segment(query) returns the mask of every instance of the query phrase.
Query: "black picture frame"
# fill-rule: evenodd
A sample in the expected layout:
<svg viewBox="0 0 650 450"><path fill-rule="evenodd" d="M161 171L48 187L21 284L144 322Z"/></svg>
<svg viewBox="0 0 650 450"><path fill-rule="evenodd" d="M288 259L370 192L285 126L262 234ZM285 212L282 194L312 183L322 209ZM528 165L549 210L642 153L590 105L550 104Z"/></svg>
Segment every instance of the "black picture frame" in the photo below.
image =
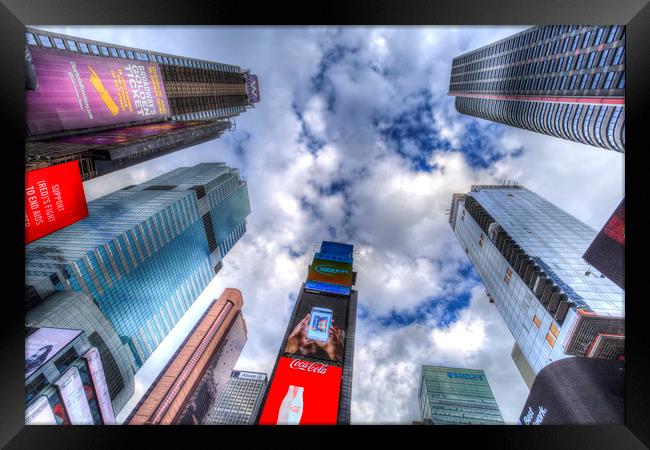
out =
<svg viewBox="0 0 650 450"><path fill-rule="evenodd" d="M160 445L189 447L202 446L204 441L223 446L224 438L236 445L268 445L273 440L279 445L305 445L326 440L338 445L358 436L361 444L386 442L394 434L398 445L465 445L470 441L487 448L643 448L650 445L650 400L647 383L650 378L647 333L644 326L642 283L643 249L650 248L644 220L643 197L647 195L640 171L646 166L647 154L641 147L646 141L641 135L648 120L650 57L650 6L647 0L630 0L623 3L610 0L502 0L493 2L482 0L450 0L443 2L420 0L399 1L373 0L319 3L290 1L257 3L229 1L187 1L158 0L154 3L137 0L114 0L103 2L84 0L3 0L0 10L0 30L2 37L0 109L6 129L2 136L5 186L5 240L4 288L10 288L11 295L4 295L2 337L2 380L0 384L4 406L0 410L0 445L13 449L38 448L133 448L137 439L149 448ZM21 186L24 138L24 24L35 25L154 25L158 24L197 25L243 24L250 25L495 25L572 24L623 24L627 26L626 37L626 171L625 184L627 212L626 292L626 415L625 426L582 426L428 427L394 426L268 428L202 427L28 427L24 426L23 379L24 360L23 286L19 282L24 276L24 247L22 239L23 192Z"/></svg>

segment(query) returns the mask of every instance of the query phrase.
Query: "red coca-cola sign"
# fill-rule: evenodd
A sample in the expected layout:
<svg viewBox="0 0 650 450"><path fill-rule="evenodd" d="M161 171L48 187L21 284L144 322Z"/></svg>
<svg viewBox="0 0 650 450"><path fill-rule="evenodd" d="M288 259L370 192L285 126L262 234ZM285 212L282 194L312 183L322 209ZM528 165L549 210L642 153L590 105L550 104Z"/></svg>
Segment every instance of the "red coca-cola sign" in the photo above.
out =
<svg viewBox="0 0 650 450"><path fill-rule="evenodd" d="M325 364L305 361L299 359L295 359L288 365L292 369L299 370L316 373L320 374L325 375L329 366Z"/></svg>
<svg viewBox="0 0 650 450"><path fill-rule="evenodd" d="M324 363L313 362L295 358L281 357L278 362L260 418L259 425L272 425L293 423L303 425L308 424L312 425L337 424L342 368Z"/></svg>

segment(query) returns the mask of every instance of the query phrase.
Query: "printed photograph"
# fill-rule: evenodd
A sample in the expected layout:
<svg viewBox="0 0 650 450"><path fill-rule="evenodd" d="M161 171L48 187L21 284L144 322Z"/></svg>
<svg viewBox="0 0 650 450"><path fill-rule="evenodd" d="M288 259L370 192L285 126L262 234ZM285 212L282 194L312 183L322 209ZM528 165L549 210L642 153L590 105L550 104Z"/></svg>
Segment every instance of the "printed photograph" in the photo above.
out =
<svg viewBox="0 0 650 450"><path fill-rule="evenodd" d="M625 25L529 25L515 26L26 26L25 44L25 425L518 425L623 425L625 417Z"/></svg>

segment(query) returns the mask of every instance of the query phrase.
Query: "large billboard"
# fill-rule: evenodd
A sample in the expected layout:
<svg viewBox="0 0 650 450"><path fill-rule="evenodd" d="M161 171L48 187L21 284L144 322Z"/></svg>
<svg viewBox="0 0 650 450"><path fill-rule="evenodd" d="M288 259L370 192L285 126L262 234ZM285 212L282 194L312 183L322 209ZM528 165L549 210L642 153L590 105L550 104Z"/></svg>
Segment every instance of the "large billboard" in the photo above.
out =
<svg viewBox="0 0 650 450"><path fill-rule="evenodd" d="M78 221L88 216L87 206L78 161L73 161L44 168L27 171L25 178L25 243L31 242L55 231Z"/></svg>
<svg viewBox="0 0 650 450"><path fill-rule="evenodd" d="M79 330L52 328L48 328L44 327L37 330L26 338L25 343L25 378L27 378L51 359L62 349L83 332Z"/></svg>
<svg viewBox="0 0 650 450"><path fill-rule="evenodd" d="M330 361L341 362L344 356L345 348L345 336L347 325L347 318L348 302L335 297L303 292L303 295L299 298L294 321L289 326L291 330L286 340L283 352Z"/></svg>
<svg viewBox="0 0 650 450"><path fill-rule="evenodd" d="M25 414L25 425L56 425L57 422L48 400L45 395L40 396L27 407Z"/></svg>
<svg viewBox="0 0 650 450"><path fill-rule="evenodd" d="M151 136L164 134L178 130L185 129L206 124L208 121L188 121L176 122L166 121L163 122L125 127L82 135L69 136L62 138L46 141L53 144L64 143L68 143L90 145L115 145Z"/></svg>
<svg viewBox="0 0 650 450"><path fill-rule="evenodd" d="M151 119L170 117L169 106L159 67L157 63L61 52L55 50L31 47L32 63L36 73L37 85L36 90L26 90L26 120L29 133L34 135L101 126Z"/></svg>
<svg viewBox="0 0 650 450"><path fill-rule="evenodd" d="M105 425L113 425L116 423L108 388L106 383L105 376L98 349L93 347L88 351L83 356L87 363L98 401L103 423Z"/></svg>
<svg viewBox="0 0 650 450"><path fill-rule="evenodd" d="M93 425L94 423L91 411L80 375L79 371L77 367L72 366L53 384L57 387L59 391L71 424L76 425Z"/></svg>
<svg viewBox="0 0 650 450"><path fill-rule="evenodd" d="M587 250L583 257L590 264L612 281L624 289L625 270L625 215L624 198L603 228L596 237Z"/></svg>
<svg viewBox="0 0 650 450"><path fill-rule="evenodd" d="M320 292L344 295L350 295L350 287L352 283L352 264L345 262L320 259L316 257L313 261L308 274L306 285L306 289Z"/></svg>
<svg viewBox="0 0 650 450"><path fill-rule="evenodd" d="M259 85L257 76L250 74L246 74L246 85L249 99L252 103L256 103L260 101Z"/></svg>
<svg viewBox="0 0 650 450"><path fill-rule="evenodd" d="M603 425L624 424L625 414L625 365L621 361L596 358L572 357L558 360L544 367L537 375L519 418L519 423L527 425Z"/></svg>
<svg viewBox="0 0 650 450"><path fill-rule="evenodd" d="M337 420L342 368L323 363L285 357L281 357L278 362L273 381L270 387L259 422L262 425L279 425L283 424L306 425L335 425Z"/></svg>

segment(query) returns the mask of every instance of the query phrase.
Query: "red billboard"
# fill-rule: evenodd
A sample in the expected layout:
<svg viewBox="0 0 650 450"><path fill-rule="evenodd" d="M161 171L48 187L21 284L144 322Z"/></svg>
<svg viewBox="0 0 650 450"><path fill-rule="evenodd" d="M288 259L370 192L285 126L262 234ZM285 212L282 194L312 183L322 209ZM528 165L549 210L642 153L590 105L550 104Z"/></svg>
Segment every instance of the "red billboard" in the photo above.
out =
<svg viewBox="0 0 650 450"><path fill-rule="evenodd" d="M28 171L25 178L25 243L31 242L88 216L88 212L78 161L73 161L45 168Z"/></svg>
<svg viewBox="0 0 650 450"><path fill-rule="evenodd" d="M280 425L284 424L307 425L335 425L337 421L342 368L321 362L316 362L284 357L280 357L259 421L260 425Z"/></svg>
<svg viewBox="0 0 650 450"><path fill-rule="evenodd" d="M32 47L31 53L36 79L36 90L26 90L26 120L29 131L32 135L49 133L73 129L88 128L151 119L170 117L169 106L159 67L157 63L79 54L69 54L55 50Z"/></svg>

